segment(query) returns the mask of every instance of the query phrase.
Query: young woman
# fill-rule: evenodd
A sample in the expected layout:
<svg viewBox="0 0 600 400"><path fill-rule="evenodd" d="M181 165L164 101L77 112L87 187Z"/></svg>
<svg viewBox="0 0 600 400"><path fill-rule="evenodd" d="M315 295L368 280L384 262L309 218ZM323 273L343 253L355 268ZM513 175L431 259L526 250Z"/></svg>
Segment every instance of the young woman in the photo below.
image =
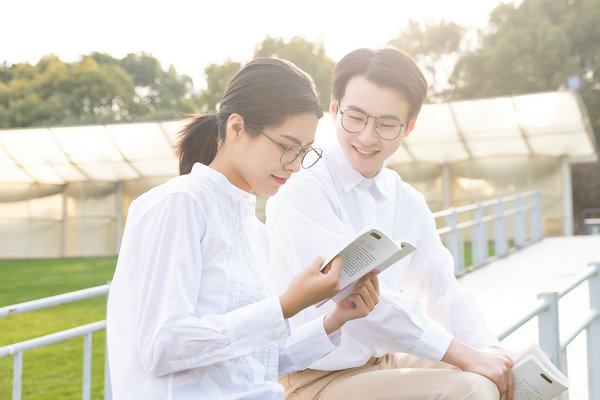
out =
<svg viewBox="0 0 600 400"><path fill-rule="evenodd" d="M339 328L348 320L364 316L377 304L379 289L374 275L363 278L353 295L328 314L290 332L286 319L303 309L337 292L341 259L333 260L326 275L319 271L323 258L317 258L297 276L281 296L276 296L269 284L268 240L264 227L254 214L255 200L254 191L267 196L273 195L295 171L312 166L321 156L320 150L311 148L318 120L322 115L312 80L292 64L281 60L262 58L248 63L229 83L217 114L194 117L182 132L179 150L181 175L139 197L131 205L116 270L108 299L107 340L113 395L114 399L280 399L284 391L277 381L278 376L303 368L334 349L340 340Z"/></svg>

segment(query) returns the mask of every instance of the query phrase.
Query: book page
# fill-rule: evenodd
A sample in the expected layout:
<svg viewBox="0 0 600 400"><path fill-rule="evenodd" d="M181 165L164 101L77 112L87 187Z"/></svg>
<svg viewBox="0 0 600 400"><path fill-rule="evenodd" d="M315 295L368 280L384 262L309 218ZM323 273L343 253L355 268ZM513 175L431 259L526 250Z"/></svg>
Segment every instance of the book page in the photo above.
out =
<svg viewBox="0 0 600 400"><path fill-rule="evenodd" d="M537 361L533 355L529 355L524 358L513 366L514 392L514 400L551 400L567 388L554 380L552 375Z"/></svg>
<svg viewBox="0 0 600 400"><path fill-rule="evenodd" d="M397 245L386 237L373 231L369 231L363 234L352 243L340 252L344 259L344 263L340 275L340 286L343 288L366 274L372 270L375 263L379 263L386 259L398 249Z"/></svg>
<svg viewBox="0 0 600 400"><path fill-rule="evenodd" d="M378 273L382 271L416 249L411 243L404 242L400 245L393 242L390 238L380 231L375 229L370 229L360 234L349 244L337 253L343 256L344 262L340 274L340 284L341 290L332 299L337 303L353 292L356 281L368 273L374 270ZM332 257L324 263L323 268L335 257ZM328 299L317 305L319 307L330 299Z"/></svg>
<svg viewBox="0 0 600 400"><path fill-rule="evenodd" d="M548 357L536 343L532 343L523 350L515 359L515 366L519 365L520 361L530 356L536 359L540 364L547 372L547 374L550 374L552 379L558 381L562 386L568 387L568 380L566 376L556 367Z"/></svg>

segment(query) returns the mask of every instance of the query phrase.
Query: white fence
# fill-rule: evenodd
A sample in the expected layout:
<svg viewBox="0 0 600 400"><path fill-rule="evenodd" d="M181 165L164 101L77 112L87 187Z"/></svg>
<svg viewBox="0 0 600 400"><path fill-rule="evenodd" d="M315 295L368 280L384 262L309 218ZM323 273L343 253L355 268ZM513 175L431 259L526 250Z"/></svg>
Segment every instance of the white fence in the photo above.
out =
<svg viewBox="0 0 600 400"><path fill-rule="evenodd" d="M92 323L6 346L0 348L0 358L13 355L13 369L12 400L21 400L22 381L23 353L28 350L34 349L77 337L84 336L83 357L83 368L82 399L87 400L91 398L92 338L93 333L106 328L106 320ZM0 308L0 318L41 309L108 294L109 284L68 293ZM111 399L108 363L105 355L104 399Z"/></svg>
<svg viewBox="0 0 600 400"><path fill-rule="evenodd" d="M442 227L438 228L439 233L453 257L455 262L455 275L460 276L469 270L476 268L491 260L508 254L511 246L517 249L542 238L540 193L536 191L530 191L474 204L451 208L434 213L434 217ZM469 265L465 252L471 250L471 262Z"/></svg>

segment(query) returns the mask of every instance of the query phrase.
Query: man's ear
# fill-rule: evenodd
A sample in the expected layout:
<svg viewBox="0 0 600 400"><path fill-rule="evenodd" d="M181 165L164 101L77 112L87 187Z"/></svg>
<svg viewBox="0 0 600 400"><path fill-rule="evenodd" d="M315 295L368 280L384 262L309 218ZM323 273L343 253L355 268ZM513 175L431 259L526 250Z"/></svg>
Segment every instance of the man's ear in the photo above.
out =
<svg viewBox="0 0 600 400"><path fill-rule="evenodd" d="M411 133L415 126L418 114L408 121L408 125L404 134L403 137L406 137Z"/></svg>
<svg viewBox="0 0 600 400"><path fill-rule="evenodd" d="M336 120L338 109L338 105L337 101L334 97L333 94L330 99L329 111L330 115L334 121Z"/></svg>
<svg viewBox="0 0 600 400"><path fill-rule="evenodd" d="M229 117L226 126L227 131L226 134L227 140L230 141L235 142L240 140L242 136L242 132L244 131L244 120L242 116L236 113L232 113Z"/></svg>

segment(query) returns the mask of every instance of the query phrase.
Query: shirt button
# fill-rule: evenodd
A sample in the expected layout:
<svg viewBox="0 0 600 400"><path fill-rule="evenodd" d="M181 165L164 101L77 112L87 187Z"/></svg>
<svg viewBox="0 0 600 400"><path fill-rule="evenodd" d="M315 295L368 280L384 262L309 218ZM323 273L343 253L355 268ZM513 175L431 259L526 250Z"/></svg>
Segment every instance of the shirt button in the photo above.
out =
<svg viewBox="0 0 600 400"><path fill-rule="evenodd" d="M308 364L306 365L312 364L313 361L311 360L307 360L306 364Z"/></svg>
<svg viewBox="0 0 600 400"><path fill-rule="evenodd" d="M271 336L272 341L273 340L277 340L278 339L278 335L277 333L273 333Z"/></svg>

